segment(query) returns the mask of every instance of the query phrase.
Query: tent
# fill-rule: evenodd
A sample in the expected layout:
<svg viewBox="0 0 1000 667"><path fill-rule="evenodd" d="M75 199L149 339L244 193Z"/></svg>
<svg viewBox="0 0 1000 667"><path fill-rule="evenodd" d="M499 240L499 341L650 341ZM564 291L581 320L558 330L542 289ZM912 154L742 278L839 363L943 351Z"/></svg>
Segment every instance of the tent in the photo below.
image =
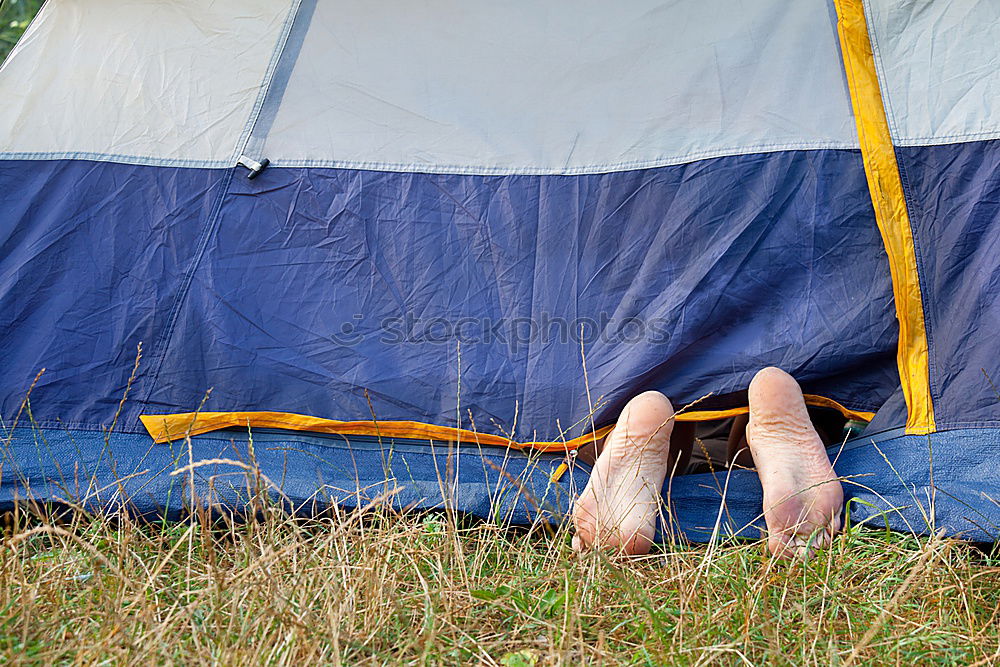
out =
<svg viewBox="0 0 1000 667"><path fill-rule="evenodd" d="M246 500L248 479L259 471L273 496L305 513L335 504L454 509L518 523L560 518L589 474L571 452L609 429L629 396L660 389L694 422L746 412L745 391L755 370L775 364L797 377L812 403L870 423L864 433L833 451L853 521L992 542L1000 531L1000 359L994 342L1000 317L1000 67L1000 6L989 1L807 0L497 3L238 0L150 2L49 0L0 70L0 409L3 418L0 508L27 499L174 516L192 502L233 509ZM761 490L752 470L675 477L665 492L673 512L662 527L700 541L724 534L759 535Z"/></svg>

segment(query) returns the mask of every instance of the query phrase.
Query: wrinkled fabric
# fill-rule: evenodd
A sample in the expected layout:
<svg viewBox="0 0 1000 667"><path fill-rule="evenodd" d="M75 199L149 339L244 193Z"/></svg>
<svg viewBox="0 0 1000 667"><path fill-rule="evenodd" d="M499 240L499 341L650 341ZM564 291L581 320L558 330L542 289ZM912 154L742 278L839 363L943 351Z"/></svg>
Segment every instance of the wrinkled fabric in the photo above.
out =
<svg viewBox="0 0 1000 667"><path fill-rule="evenodd" d="M214 388L205 410L237 410L242 406L346 419L416 420L547 442L587 431L590 401L598 426L613 420L626 399L645 389L660 389L680 407L711 392L720 395L746 388L754 372L767 365L781 366L799 378L807 392L826 395L854 408L875 411L896 386L894 320L888 269L874 224L859 156L853 151L813 151L719 158L684 166L598 175L480 177L305 168L270 169L253 181L236 179L162 358L150 360L157 369L149 404L196 406L207 388Z"/></svg>
<svg viewBox="0 0 1000 667"><path fill-rule="evenodd" d="M366 0L315 1L315 10L260 153L278 166L317 166L416 172L490 174L561 174L594 173L685 163L708 157L783 150L858 147L847 84L839 56L835 13L829 0L756 0L734 7L730 0L683 2L640 0L613 4L596 0L516 0L471 5L461 0L374 3Z"/></svg>
<svg viewBox="0 0 1000 667"><path fill-rule="evenodd" d="M195 166L232 166L248 119L252 116L273 55L291 18L292 0L172 0L168 2L122 2L118 0L89 0L85 3L61 0L46 2L0 70L0 159L72 157L132 163Z"/></svg>
<svg viewBox="0 0 1000 667"><path fill-rule="evenodd" d="M36 420L71 428L110 424L127 385L140 342L151 352L170 321L172 310L184 293L185 280L231 171L165 168L69 160L31 161L0 160L0 388L0 417L10 421L18 411L37 373L45 369L30 393ZM128 430L139 430L137 403L124 424Z"/></svg>
<svg viewBox="0 0 1000 667"><path fill-rule="evenodd" d="M108 424L117 409L139 340L145 345L140 373L119 422L125 430L139 430L138 414L195 411L211 388L204 410L269 410L348 420L411 420L549 442L589 430L592 403L598 426L613 421L625 400L644 389L658 389L681 407L711 392L719 396L745 389L755 371L773 364L797 376L806 391L874 412L897 386L894 355L896 333L886 261L874 226L859 156L855 151L805 151L714 159L684 166L599 175L478 177L319 169L271 169L252 181L220 171L73 162L5 162L0 174L7 210L16 215L0 263L0 301L11 320L1 334L12 363L4 377L4 415L13 414L36 371L48 368L34 391L35 418L42 423Z"/></svg>
<svg viewBox="0 0 1000 667"><path fill-rule="evenodd" d="M865 0L869 33L878 67L882 92L887 101L886 111L894 144L898 146L920 146L1000 138L1000 118L994 109L1000 93L1000 18L1000 4L992 0L963 0L959 2L916 2L912 0Z"/></svg>
<svg viewBox="0 0 1000 667"><path fill-rule="evenodd" d="M1000 208L1000 140L931 146L911 146L897 148L900 168L905 180L908 207L921 269L920 273L929 346L931 388L938 428L1000 424L1000 360L994 338L1000 324Z"/></svg>

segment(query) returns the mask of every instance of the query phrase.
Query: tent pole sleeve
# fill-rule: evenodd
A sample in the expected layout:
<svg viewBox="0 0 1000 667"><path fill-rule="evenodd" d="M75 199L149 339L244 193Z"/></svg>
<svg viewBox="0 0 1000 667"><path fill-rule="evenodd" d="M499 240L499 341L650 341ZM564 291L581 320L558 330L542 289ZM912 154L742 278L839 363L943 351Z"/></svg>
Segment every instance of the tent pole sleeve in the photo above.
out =
<svg viewBox="0 0 1000 667"><path fill-rule="evenodd" d="M835 0L841 48L867 180L877 222L888 256L899 328L897 359L901 383L908 411L906 434L925 434L935 431L935 420L930 388L928 343L915 246L901 179L881 93L871 41L866 22L863 0Z"/></svg>

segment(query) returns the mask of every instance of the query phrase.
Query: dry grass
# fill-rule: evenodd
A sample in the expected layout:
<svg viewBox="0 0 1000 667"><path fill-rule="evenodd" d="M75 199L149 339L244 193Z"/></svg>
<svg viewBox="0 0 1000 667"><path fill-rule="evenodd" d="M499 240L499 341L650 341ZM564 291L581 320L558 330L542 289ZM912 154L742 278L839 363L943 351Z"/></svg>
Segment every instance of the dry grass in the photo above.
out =
<svg viewBox="0 0 1000 667"><path fill-rule="evenodd" d="M962 543L856 531L843 535L825 556L808 564L775 562L757 544L725 545L718 549L672 546L648 558L630 560L597 554L578 557L571 552L568 531L526 533L440 515L338 514L311 520L289 519L271 505L255 521L238 523L204 516L180 523L140 525L124 517L88 517L78 512L60 522L23 511L10 515L0 554L0 647L7 662L297 664L473 664L534 665L588 662L614 664L821 664L1000 663L1000 561Z"/></svg>
<svg viewBox="0 0 1000 667"><path fill-rule="evenodd" d="M529 531L442 514L394 514L380 508L307 519L288 517L264 478L252 465L234 462L246 470L252 521L201 512L179 522L139 523L125 515L89 515L84 509L60 510L27 504L6 516L0 554L0 660L6 663L150 664L481 664L520 667L554 664L1000 664L1000 557L960 542L848 528L823 555L807 563L773 560L758 542L717 544L710 548L671 544L649 557L629 559L600 553L574 554L567 526ZM188 485L193 507L205 506Z"/></svg>

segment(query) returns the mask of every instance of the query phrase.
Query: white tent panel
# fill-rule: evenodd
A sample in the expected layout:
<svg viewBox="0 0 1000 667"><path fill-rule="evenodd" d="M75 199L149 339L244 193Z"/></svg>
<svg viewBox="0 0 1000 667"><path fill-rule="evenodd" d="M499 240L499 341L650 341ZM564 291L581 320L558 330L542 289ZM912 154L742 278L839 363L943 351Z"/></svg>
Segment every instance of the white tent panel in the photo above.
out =
<svg viewBox="0 0 1000 667"><path fill-rule="evenodd" d="M902 145L931 145L1000 137L1000 116L995 112L996 100L1000 98L1000 0L867 0L866 7L870 32L879 62L883 91L895 143Z"/></svg>
<svg viewBox="0 0 1000 667"><path fill-rule="evenodd" d="M0 84L0 157L46 158L76 157L159 164L230 164L252 112L289 15L290 0L139 0L128 2L112 0L65 0L47 2L4 66Z"/></svg>
<svg viewBox="0 0 1000 667"><path fill-rule="evenodd" d="M837 40L835 13L828 0L782 0L669 2L662 0L611 3L595 0L476 2L449 0L371 2L367 0L319 1L262 154L278 166L308 165L463 173L586 173L671 164L707 157L782 150L857 147L857 141Z"/></svg>

